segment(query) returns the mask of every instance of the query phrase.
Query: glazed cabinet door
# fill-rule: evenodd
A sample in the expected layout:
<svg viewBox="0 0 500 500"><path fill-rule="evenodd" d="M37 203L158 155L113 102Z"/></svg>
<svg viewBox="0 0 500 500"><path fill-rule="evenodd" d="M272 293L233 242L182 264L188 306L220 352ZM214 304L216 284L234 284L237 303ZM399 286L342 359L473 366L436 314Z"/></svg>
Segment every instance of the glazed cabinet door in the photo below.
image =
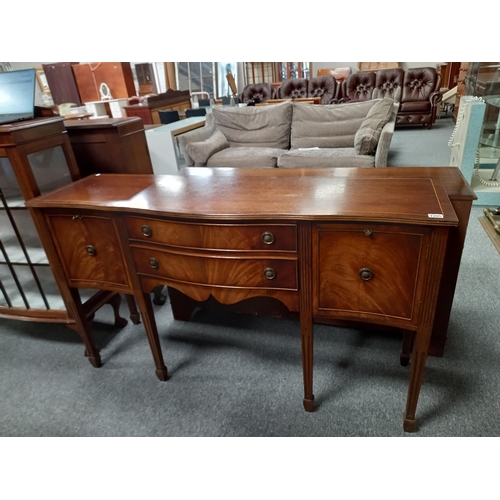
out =
<svg viewBox="0 0 500 500"><path fill-rule="evenodd" d="M50 214L46 216L47 222L70 286L126 291L129 287L129 283L119 241L119 237L112 219L108 217L90 215L72 212L61 214Z"/></svg>
<svg viewBox="0 0 500 500"><path fill-rule="evenodd" d="M430 239L430 230L417 226L362 224L331 224L329 225L318 225L313 233L313 258L317 284L313 293L313 303L314 313L339 318L366 320L382 324L393 324L397 326L416 326L427 250Z"/></svg>

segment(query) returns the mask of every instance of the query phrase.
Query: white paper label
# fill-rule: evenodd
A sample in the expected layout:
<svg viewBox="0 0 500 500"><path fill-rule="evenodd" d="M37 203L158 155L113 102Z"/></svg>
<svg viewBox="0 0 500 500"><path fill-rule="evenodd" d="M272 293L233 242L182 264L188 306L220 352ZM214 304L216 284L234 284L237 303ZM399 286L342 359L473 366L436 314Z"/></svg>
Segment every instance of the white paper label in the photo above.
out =
<svg viewBox="0 0 500 500"><path fill-rule="evenodd" d="M441 214L428 214L428 217L431 218L442 218L445 217Z"/></svg>

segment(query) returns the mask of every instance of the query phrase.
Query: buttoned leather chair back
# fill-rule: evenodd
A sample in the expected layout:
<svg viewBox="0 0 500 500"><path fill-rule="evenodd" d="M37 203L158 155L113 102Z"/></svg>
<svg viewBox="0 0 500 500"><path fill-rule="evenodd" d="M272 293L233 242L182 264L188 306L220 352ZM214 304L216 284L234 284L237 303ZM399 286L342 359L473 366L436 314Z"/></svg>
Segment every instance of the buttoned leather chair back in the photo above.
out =
<svg viewBox="0 0 500 500"><path fill-rule="evenodd" d="M250 100L255 100L258 102L265 102L270 99L274 98L274 91L273 87L271 83L258 83L254 84L249 84L245 86L240 96L240 101L244 103L248 102Z"/></svg>
<svg viewBox="0 0 500 500"><path fill-rule="evenodd" d="M341 102L355 102L371 100L375 84L376 76L374 72L360 72L350 75L346 81L342 85L342 89Z"/></svg>
<svg viewBox="0 0 500 500"><path fill-rule="evenodd" d="M372 96L374 99L381 98L391 98L400 103L405 71L401 68L393 68L391 69L380 70L376 72L375 88Z"/></svg>
<svg viewBox="0 0 500 500"><path fill-rule="evenodd" d="M291 78L283 81L281 85L277 90L276 97L284 99L289 98L293 99L296 98L308 98L308 88L309 80L305 78Z"/></svg>
<svg viewBox="0 0 500 500"><path fill-rule="evenodd" d="M309 80L308 87L308 93L307 97L321 97L322 99L321 104L325 104L336 103L337 95L339 87L338 83L333 76L329 75L328 76L314 77Z"/></svg>

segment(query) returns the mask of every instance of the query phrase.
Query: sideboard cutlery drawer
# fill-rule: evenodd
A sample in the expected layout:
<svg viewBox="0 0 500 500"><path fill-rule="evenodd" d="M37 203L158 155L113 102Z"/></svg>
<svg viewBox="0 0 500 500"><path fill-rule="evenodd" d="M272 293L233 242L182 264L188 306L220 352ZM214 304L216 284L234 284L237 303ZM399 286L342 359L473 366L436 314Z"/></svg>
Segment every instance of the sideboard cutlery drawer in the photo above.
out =
<svg viewBox="0 0 500 500"><path fill-rule="evenodd" d="M297 251L297 229L295 224L285 224L281 225L273 224L221 224L178 222L146 218L127 217L126 222L129 238L156 243L188 248L240 251L258 250L267 251Z"/></svg>
<svg viewBox="0 0 500 500"><path fill-rule="evenodd" d="M293 259L249 258L240 258L232 256L222 257L187 255L160 251L143 248L133 248L132 250L136 267L139 274L159 277L180 282L213 286L270 289L280 289L297 290L298 282L297 261Z"/></svg>

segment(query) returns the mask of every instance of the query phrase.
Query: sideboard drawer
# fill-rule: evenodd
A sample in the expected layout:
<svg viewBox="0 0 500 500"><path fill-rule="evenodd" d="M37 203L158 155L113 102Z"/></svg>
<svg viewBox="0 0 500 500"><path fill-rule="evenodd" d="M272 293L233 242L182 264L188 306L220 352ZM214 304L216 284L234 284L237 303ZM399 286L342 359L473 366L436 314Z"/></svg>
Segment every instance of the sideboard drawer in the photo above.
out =
<svg viewBox="0 0 500 500"><path fill-rule="evenodd" d="M412 325L416 320L416 299L422 269L422 257L427 247L428 229L416 226L397 226L357 225L320 226L316 234L315 268L317 272L317 292L314 298L315 313L333 314L338 317L379 318L408 321Z"/></svg>
<svg viewBox="0 0 500 500"><path fill-rule="evenodd" d="M69 282L72 286L81 287L112 289L125 287L129 285L118 237L112 219L107 217L82 215L77 213L55 215L57 214L48 215L46 219Z"/></svg>
<svg viewBox="0 0 500 500"><path fill-rule="evenodd" d="M221 257L209 256L187 255L143 248L132 248L135 264L139 274L159 277L178 282L203 285L229 287L297 290L298 282L297 261L292 259L255 258L228 256Z"/></svg>
<svg viewBox="0 0 500 500"><path fill-rule="evenodd" d="M219 224L179 222L147 218L127 217L126 222L129 237L132 239L188 248L240 251L258 250L267 251L297 251L297 232L296 225L261 224Z"/></svg>

